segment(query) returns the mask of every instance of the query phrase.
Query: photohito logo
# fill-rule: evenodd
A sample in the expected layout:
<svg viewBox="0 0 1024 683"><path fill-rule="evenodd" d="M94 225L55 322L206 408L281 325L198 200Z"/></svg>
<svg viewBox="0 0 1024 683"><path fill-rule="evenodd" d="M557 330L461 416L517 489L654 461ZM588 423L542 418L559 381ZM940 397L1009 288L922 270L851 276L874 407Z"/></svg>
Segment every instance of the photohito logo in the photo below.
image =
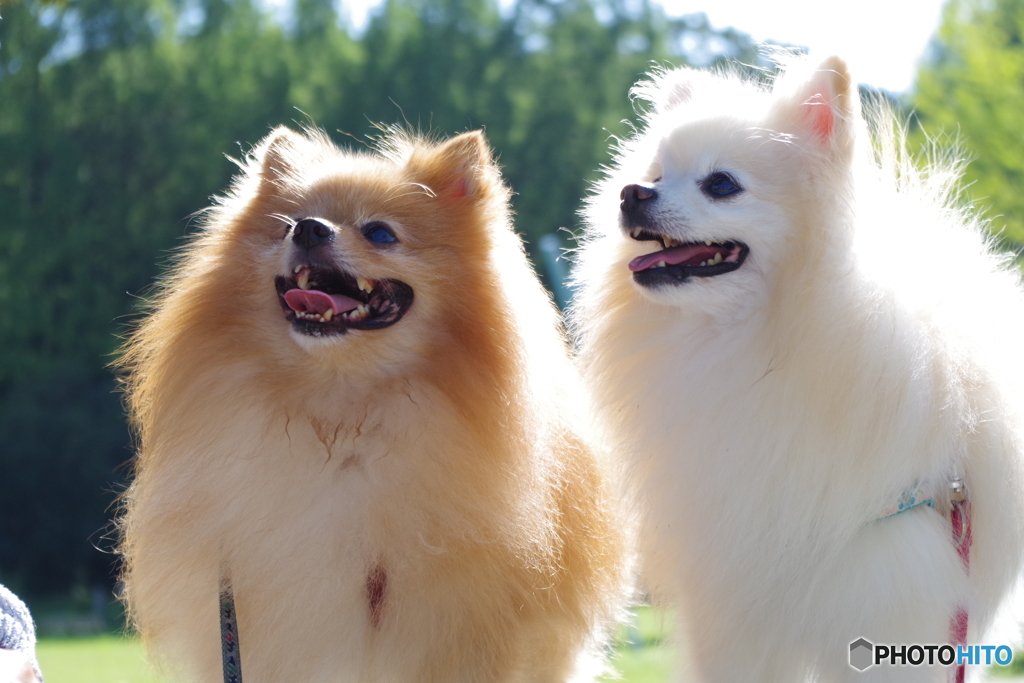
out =
<svg viewBox="0 0 1024 683"><path fill-rule="evenodd" d="M859 671L864 671L872 666L879 665L899 666L940 665L988 665L997 664L1003 666L1010 664L1013 658L1012 649L1006 645L929 645L876 645L861 637L849 644L849 665Z"/></svg>

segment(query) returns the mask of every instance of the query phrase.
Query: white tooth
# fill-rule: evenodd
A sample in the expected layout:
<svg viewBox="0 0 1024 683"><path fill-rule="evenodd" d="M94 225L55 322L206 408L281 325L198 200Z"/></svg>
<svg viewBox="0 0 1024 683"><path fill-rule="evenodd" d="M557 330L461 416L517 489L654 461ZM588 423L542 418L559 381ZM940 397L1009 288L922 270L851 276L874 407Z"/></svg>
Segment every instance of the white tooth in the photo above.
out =
<svg viewBox="0 0 1024 683"><path fill-rule="evenodd" d="M308 272L304 271L297 277L297 283L301 289L309 289L309 276Z"/></svg>
<svg viewBox="0 0 1024 683"><path fill-rule="evenodd" d="M657 267L661 268L666 267L666 262L664 261L660 261L657 263Z"/></svg>
<svg viewBox="0 0 1024 683"><path fill-rule="evenodd" d="M723 257L721 252L717 252L712 262L713 265L715 265L723 261Z"/></svg>
<svg viewBox="0 0 1024 683"><path fill-rule="evenodd" d="M357 285L360 290L368 293L373 291L373 284L365 279L360 277L357 280Z"/></svg>
<svg viewBox="0 0 1024 683"><path fill-rule="evenodd" d="M322 315L322 317L325 322L329 322L332 319L333 315L333 309L327 309Z"/></svg>
<svg viewBox="0 0 1024 683"><path fill-rule="evenodd" d="M294 267L293 272L293 273L297 274L298 272L304 268L304 266L302 265L298 265Z"/></svg>
<svg viewBox="0 0 1024 683"><path fill-rule="evenodd" d="M359 315L365 316L369 313L368 308L365 304L361 304L357 307L357 311L361 314Z"/></svg>
<svg viewBox="0 0 1024 683"><path fill-rule="evenodd" d="M706 246L710 246L712 245L712 241L710 240L705 240L705 244Z"/></svg>

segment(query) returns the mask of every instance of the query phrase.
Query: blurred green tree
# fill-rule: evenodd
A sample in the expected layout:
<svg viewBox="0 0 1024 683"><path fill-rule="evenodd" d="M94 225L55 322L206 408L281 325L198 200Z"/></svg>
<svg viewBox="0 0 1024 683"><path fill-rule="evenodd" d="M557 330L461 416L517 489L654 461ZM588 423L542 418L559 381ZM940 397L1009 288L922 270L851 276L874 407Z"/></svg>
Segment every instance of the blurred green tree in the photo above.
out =
<svg viewBox="0 0 1024 683"><path fill-rule="evenodd" d="M992 227L1006 247L1016 250L1024 249L1024 194L1020 189L1024 182L1024 61L1024 4L1018 0L950 0L944 11L943 23L919 72L913 103L923 128L933 134L942 131L959 139L973 158L966 175L967 192L992 218Z"/></svg>
<svg viewBox="0 0 1024 683"><path fill-rule="evenodd" d="M93 546L102 544L116 490L123 484L129 441L113 376L105 368L117 346L116 332L154 278L156 265L188 230L188 218L229 175L232 167L221 153L238 149L235 140L256 139L268 129L268 122L288 118L289 65L278 56L287 43L279 27L243 0L207 13L193 37L180 36L178 8L156 2L145 6L138 0L69 0L61 5L20 2L5 8L0 26L0 191L0 342L5 350L0 359L0 467L10 485L0 500L0 577L31 595L110 582L113 557L96 552Z"/></svg>

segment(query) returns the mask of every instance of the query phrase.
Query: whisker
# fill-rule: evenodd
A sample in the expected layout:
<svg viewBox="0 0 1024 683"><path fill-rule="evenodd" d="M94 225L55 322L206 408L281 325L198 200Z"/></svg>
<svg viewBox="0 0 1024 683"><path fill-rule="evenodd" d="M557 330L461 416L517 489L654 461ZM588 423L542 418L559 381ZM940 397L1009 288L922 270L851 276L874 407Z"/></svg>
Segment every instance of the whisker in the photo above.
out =
<svg viewBox="0 0 1024 683"><path fill-rule="evenodd" d="M401 183L398 187L409 186L417 188L421 191L412 191L404 193L400 195L394 195L394 198L399 198L411 195L412 194L423 194L431 198L437 198L437 194L429 187L420 183L410 182L406 183Z"/></svg>

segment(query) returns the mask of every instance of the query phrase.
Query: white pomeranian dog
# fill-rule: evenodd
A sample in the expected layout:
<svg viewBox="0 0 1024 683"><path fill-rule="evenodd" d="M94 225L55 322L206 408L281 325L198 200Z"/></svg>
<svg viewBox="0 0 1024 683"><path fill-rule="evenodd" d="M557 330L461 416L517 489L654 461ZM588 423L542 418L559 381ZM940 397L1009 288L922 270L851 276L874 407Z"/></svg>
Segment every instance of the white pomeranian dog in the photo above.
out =
<svg viewBox="0 0 1024 683"><path fill-rule="evenodd" d="M654 598L676 607L695 678L709 682L794 681L941 681L985 668L942 664L955 649L920 649L926 659L918 666L875 656L863 673L851 664L851 643L905 646L979 644L1020 571L1024 533L1023 443L1024 305L1018 274L989 249L979 220L955 201L959 164L940 160L921 172L908 159L896 119L881 106L862 117L858 91L843 61L833 56L817 65L795 61L774 82L684 69L656 73L633 90L649 107L642 131L620 146L615 165L598 185L587 210L588 233L578 266L574 322L581 362L612 443L629 457L644 518L643 555L646 582Z"/></svg>

